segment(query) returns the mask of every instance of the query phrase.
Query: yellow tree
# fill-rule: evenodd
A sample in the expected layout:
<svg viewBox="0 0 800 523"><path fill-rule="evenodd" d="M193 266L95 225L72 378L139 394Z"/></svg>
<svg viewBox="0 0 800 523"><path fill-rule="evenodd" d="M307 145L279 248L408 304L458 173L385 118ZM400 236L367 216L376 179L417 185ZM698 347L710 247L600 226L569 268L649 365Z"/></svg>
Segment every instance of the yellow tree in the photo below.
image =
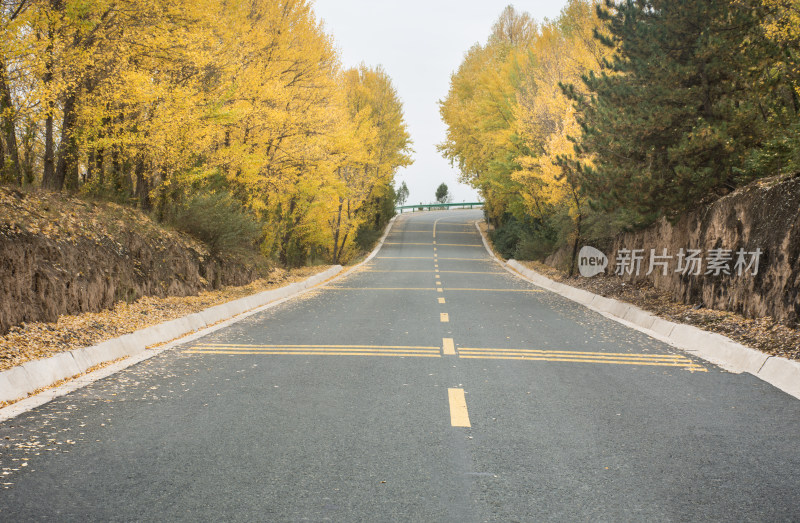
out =
<svg viewBox="0 0 800 523"><path fill-rule="evenodd" d="M338 263L349 256L352 243L359 228L372 218L375 211L369 207L370 202L386 196L398 167L410 165L410 139L403 119L402 106L390 79L381 68L372 69L363 65L343 72L342 79L350 125L341 141L340 164L336 167L337 193L338 204L328 223L332 233L332 261Z"/></svg>
<svg viewBox="0 0 800 523"><path fill-rule="evenodd" d="M536 24L527 13L519 13L509 6L500 16L486 45L475 45L469 50L457 72L452 75L448 95L440 104L440 113L447 127L446 140L437 147L443 156L459 167L462 181L467 182L479 189L485 201L491 218L498 221L506 211L519 207L519 186L509 175L518 168L515 159L520 154L515 125L515 111L521 71L525 69L528 58L527 48L538 33Z"/></svg>
<svg viewBox="0 0 800 523"><path fill-rule="evenodd" d="M511 175L523 188L522 195L528 212L542 219L553 213L556 208L565 207L574 224L574 228L568 240L576 247L580 238L585 202L577 178L569 169L569 160L574 160L575 152L570 137L579 135L580 128L576 120L574 106L562 90L565 85L582 85L581 77L590 71L598 71L603 59L609 56L610 51L593 36L595 31L603 32L603 23L596 17L595 2L583 0L571 0L556 21L543 25L540 34L531 42L529 66L517 96L516 116L517 132L529 153L516 158L522 168ZM583 160L591 163L590 157Z"/></svg>

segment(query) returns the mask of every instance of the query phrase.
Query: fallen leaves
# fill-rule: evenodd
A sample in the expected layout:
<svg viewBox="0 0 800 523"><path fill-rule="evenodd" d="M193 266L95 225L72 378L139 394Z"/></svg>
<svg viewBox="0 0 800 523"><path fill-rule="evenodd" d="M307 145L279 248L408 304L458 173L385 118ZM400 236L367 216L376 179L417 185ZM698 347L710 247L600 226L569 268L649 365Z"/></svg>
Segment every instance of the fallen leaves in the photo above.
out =
<svg viewBox="0 0 800 523"><path fill-rule="evenodd" d="M330 267L328 266L315 266L288 270L277 268L272 270L267 278L259 279L245 286L227 287L218 290L202 292L198 296L157 298L151 296L142 298L132 303L120 302L111 310L77 315L62 315L56 323L35 322L12 327L6 335L0 337L0 371L28 361L48 357L58 353L92 345L154 325L200 311L204 309L243 297L303 280Z"/></svg>
<svg viewBox="0 0 800 523"><path fill-rule="evenodd" d="M676 301L666 292L656 289L651 283L644 281L633 284L624 282L616 276L596 276L592 278L570 277L558 270L538 262L524 261L524 265L553 280L597 294L622 300L671 321L693 325L702 329L724 335L740 343L772 355L800 360L800 330L780 324L774 318L766 317L751 319L732 312L699 308Z"/></svg>

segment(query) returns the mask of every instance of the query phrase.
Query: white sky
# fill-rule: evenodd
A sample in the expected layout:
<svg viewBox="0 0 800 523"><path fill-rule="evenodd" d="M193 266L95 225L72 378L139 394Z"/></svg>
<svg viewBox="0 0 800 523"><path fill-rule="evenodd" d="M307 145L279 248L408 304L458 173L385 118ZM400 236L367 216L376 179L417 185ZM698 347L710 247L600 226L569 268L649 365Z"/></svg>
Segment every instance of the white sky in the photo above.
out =
<svg viewBox="0 0 800 523"><path fill-rule="evenodd" d="M398 172L396 186L405 181L411 191L407 204L434 202L436 187L443 182L447 184L454 202L478 200L477 192L469 186L457 183L457 172L436 150L435 145L444 141L446 128L440 118L437 102L448 94L450 76L458 68L466 51L475 43L485 44L493 24L507 4L512 3L518 11L528 11L537 21L556 18L567 0L523 0L515 2L503 0L314 0L314 9L318 17L324 20L326 31L334 36L344 67L351 67L363 62L369 66L382 65L391 78L404 105L405 118L413 142L415 164Z"/></svg>

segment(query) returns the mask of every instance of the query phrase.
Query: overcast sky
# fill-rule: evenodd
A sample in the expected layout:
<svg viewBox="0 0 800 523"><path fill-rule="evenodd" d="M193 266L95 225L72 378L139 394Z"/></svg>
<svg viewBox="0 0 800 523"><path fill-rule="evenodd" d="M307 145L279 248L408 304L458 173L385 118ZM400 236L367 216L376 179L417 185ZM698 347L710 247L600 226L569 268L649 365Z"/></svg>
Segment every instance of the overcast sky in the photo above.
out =
<svg viewBox="0 0 800 523"><path fill-rule="evenodd" d="M355 66L362 62L370 66L382 65L391 78L404 105L405 117L413 143L415 164L398 172L396 185L405 180L410 190L408 204L433 202L436 188L442 181L448 185L454 201L476 201L478 195L471 187L457 183L457 172L436 150L435 146L445 139L445 127L439 116L437 101L447 96L450 76L459 66L466 51L475 43L485 43L494 22L509 2L494 0L314 0L314 8L318 17L324 20L326 31L334 36L345 67ZM529 12L537 21L556 18L565 4L565 0L529 0L512 3L517 10Z"/></svg>

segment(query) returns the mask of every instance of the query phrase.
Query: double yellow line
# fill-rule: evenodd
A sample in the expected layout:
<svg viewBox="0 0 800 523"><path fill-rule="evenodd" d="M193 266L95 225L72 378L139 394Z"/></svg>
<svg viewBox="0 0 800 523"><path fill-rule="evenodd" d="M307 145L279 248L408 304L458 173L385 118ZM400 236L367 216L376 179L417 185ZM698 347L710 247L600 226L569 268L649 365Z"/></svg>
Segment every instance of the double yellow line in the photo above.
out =
<svg viewBox="0 0 800 523"><path fill-rule="evenodd" d="M575 351L539 350L505 349L496 348L458 348L458 357L468 359L497 359L560 362L652 366L682 367L694 371L707 372L704 367L681 355L667 354L643 354Z"/></svg>
<svg viewBox="0 0 800 523"><path fill-rule="evenodd" d="M195 354L253 355L317 355L340 356L383 356L406 357L441 357L441 347L415 346L388 346L366 345L263 345L237 344L204 344L190 347L184 353Z"/></svg>

